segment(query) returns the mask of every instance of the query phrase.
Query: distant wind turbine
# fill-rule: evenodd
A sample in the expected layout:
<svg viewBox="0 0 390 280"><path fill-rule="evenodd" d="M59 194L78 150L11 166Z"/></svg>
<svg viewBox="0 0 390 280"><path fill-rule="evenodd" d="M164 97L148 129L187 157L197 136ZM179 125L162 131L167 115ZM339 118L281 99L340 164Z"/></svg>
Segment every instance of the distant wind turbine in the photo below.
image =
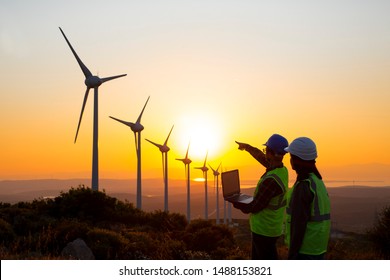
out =
<svg viewBox="0 0 390 280"><path fill-rule="evenodd" d="M159 144L147 139L145 140L147 141L159 148L159 149L162 154L163 177L164 181L164 211L168 213L168 154L167 154L170 149L167 145L168 140L172 131L174 126L173 125L163 145Z"/></svg>
<svg viewBox="0 0 390 280"><path fill-rule="evenodd" d="M220 224L219 209L219 176L220 174L219 169L221 165L221 163L220 163L217 169L214 169L209 165L213 172L214 178L214 186L216 189L216 224Z"/></svg>
<svg viewBox="0 0 390 280"><path fill-rule="evenodd" d="M185 166L185 171L187 179L187 220L189 223L191 219L190 216L190 165L192 161L188 158L188 154L190 145L189 143L187 150L185 158L181 159L175 159L183 162Z"/></svg>
<svg viewBox="0 0 390 280"><path fill-rule="evenodd" d="M209 219L208 218L208 186L207 177L207 173L209 169L206 165L207 157L208 157L208 153L207 151L203 166L201 167L195 167L195 169L199 169L202 170L203 174L205 190L205 220Z"/></svg>
<svg viewBox="0 0 390 280"><path fill-rule="evenodd" d="M122 123L131 128L131 129L134 133L137 158L137 202L136 206L138 209L142 209L142 196L141 175L141 132L144 128L144 127L141 123L141 119L144 112L146 106L149 100L150 96L149 96L136 122L136 123L129 122L121 120L111 116L109 117L117 121Z"/></svg>
<svg viewBox="0 0 390 280"><path fill-rule="evenodd" d="M103 78L99 78L98 76L93 76L89 69L86 67L77 54L68 40L61 28L59 27L60 30L67 43L76 59L81 69L85 76L85 85L87 86L81 111L77 129L75 138L74 143L76 143L78 134L89 92L92 87L94 90L94 106L93 129L93 143L92 176L92 189L97 191L99 187L98 159L98 90L99 86L105 82L121 77L128 75L125 74Z"/></svg>

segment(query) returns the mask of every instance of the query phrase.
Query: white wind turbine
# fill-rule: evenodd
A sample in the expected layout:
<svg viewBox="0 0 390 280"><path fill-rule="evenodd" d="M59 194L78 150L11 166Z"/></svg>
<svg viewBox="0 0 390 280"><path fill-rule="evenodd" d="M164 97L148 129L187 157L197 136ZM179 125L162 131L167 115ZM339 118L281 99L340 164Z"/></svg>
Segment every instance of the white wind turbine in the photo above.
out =
<svg viewBox="0 0 390 280"><path fill-rule="evenodd" d="M93 88L94 90L94 106L93 129L93 140L92 179L92 189L97 191L99 188L98 160L98 90L99 86L105 82L121 77L126 76L125 74L103 78L99 78L98 76L93 76L89 69L86 67L77 54L68 40L61 28L59 28L66 41L77 61L85 77L85 84L87 88L85 94L78 125L74 142L76 143L77 138L83 114L87 100L90 89Z"/></svg>
<svg viewBox="0 0 390 280"><path fill-rule="evenodd" d="M188 154L190 145L189 143L187 150L185 158L181 159L175 159L183 162L185 166L185 171L187 178L187 221L190 222L190 183L190 165L192 161L188 158Z"/></svg>
<svg viewBox="0 0 390 280"><path fill-rule="evenodd" d="M194 168L202 170L203 174L205 190L205 220L209 219L208 218L208 186L207 177L207 173L209 169L206 165L207 158L208 154L208 152L207 151L203 166L201 167L196 167Z"/></svg>
<svg viewBox="0 0 390 280"><path fill-rule="evenodd" d="M219 176L220 174L219 169L221 165L221 163L220 163L217 169L214 169L209 165L213 172L214 178L214 186L216 189L216 224L220 224L219 211Z"/></svg>
<svg viewBox="0 0 390 280"><path fill-rule="evenodd" d="M167 145L168 140L172 131L174 126L173 125L163 145L159 144L147 139L144 139L157 147L158 147L162 154L163 178L164 180L164 211L168 213L168 154L167 154L170 149Z"/></svg>
<svg viewBox="0 0 390 280"><path fill-rule="evenodd" d="M149 100L150 96L149 96L136 122L136 123L129 122L118 119L111 116L109 117L117 121L122 123L131 128L131 129L134 133L137 158L137 202L136 206L138 209L142 209L142 196L141 175L141 132L144 128L144 126L140 123L141 121L142 116L146 106Z"/></svg>

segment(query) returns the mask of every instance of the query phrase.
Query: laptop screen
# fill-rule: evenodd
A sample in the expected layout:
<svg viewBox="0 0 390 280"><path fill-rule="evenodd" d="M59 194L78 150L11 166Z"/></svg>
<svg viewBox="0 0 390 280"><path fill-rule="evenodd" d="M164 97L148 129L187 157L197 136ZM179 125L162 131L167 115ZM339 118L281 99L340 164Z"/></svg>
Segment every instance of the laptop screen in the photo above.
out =
<svg viewBox="0 0 390 280"><path fill-rule="evenodd" d="M221 175L223 194L223 196L226 197L231 196L231 195L240 193L240 188L239 173L238 169L237 169L229 171L223 172L222 171Z"/></svg>

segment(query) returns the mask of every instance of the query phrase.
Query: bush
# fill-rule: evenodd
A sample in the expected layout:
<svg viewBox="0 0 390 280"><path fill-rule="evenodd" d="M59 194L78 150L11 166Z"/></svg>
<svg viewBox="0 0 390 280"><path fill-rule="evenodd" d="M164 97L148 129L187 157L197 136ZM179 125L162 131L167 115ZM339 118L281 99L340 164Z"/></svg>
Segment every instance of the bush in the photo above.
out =
<svg viewBox="0 0 390 280"><path fill-rule="evenodd" d="M236 243L234 238L233 233L227 226L223 225L214 225L212 222L204 220L194 220L187 227L185 232L184 239L188 249L192 251L200 251L204 252L208 254L213 258L220 259L228 258L232 250L236 248Z"/></svg>
<svg viewBox="0 0 390 280"><path fill-rule="evenodd" d="M379 213L378 219L371 230L369 230L368 234L370 238L375 245L375 247L379 254L385 259L390 259L390 206L384 208L380 214Z"/></svg>
<svg viewBox="0 0 390 280"><path fill-rule="evenodd" d="M174 213L172 214L159 210L148 214L147 216L148 220L148 225L155 229L156 229L161 232L172 231L183 231L187 225L187 221L185 216L180 214Z"/></svg>
<svg viewBox="0 0 390 280"><path fill-rule="evenodd" d="M60 255L62 250L68 243L80 238L84 240L86 239L87 234L91 229L89 225L85 223L74 220L66 220L66 219L57 222L50 231L46 231L46 235L52 234L51 242L48 242L48 248L56 255ZM49 239L49 236L46 237Z"/></svg>
<svg viewBox="0 0 390 280"><path fill-rule="evenodd" d="M128 243L126 239L120 234L109 230L96 228L88 232L86 239L86 243L92 251L96 259L105 260L122 259L126 254L128 250Z"/></svg>
<svg viewBox="0 0 390 280"><path fill-rule="evenodd" d="M111 220L117 200L108 196L104 192L96 191L82 186L76 189L72 188L66 193L62 193L54 199L54 204L51 214L56 217L77 218L83 221L89 221L93 224L103 220Z"/></svg>
<svg viewBox="0 0 390 280"><path fill-rule="evenodd" d="M3 244L7 244L11 242L15 239L16 236L11 225L7 222L0 218L0 239Z"/></svg>
<svg viewBox="0 0 390 280"><path fill-rule="evenodd" d="M144 232L127 232L123 235L128 241L127 253L126 256L129 259L159 259L159 252L158 252L160 244L158 241L149 234Z"/></svg>

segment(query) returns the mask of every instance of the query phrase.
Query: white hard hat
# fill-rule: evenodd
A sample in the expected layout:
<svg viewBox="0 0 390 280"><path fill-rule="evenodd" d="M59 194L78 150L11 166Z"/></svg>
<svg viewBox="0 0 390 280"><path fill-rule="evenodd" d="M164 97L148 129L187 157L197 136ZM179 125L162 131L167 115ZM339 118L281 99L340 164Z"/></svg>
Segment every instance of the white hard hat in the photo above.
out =
<svg viewBox="0 0 390 280"><path fill-rule="evenodd" d="M284 149L285 151L302 159L303 160L307 160L307 161L316 159L317 157L317 151L315 143L309 138L307 137L299 137L292 141L290 145L286 148Z"/></svg>

